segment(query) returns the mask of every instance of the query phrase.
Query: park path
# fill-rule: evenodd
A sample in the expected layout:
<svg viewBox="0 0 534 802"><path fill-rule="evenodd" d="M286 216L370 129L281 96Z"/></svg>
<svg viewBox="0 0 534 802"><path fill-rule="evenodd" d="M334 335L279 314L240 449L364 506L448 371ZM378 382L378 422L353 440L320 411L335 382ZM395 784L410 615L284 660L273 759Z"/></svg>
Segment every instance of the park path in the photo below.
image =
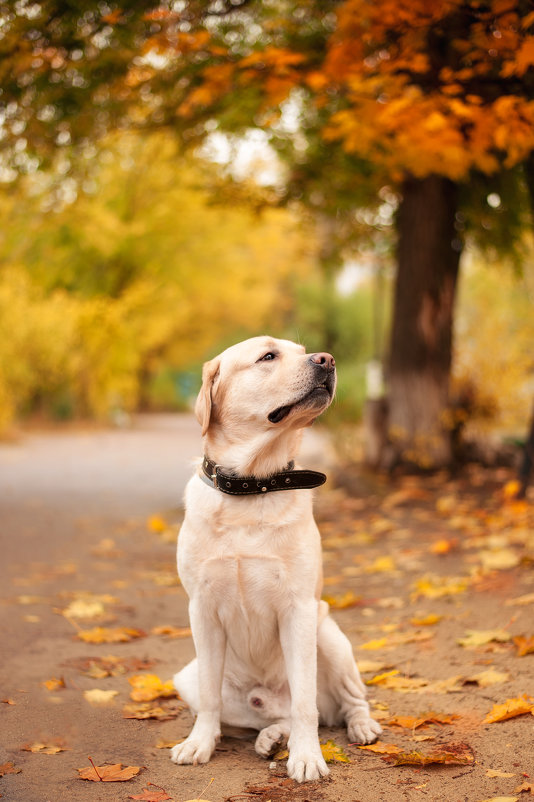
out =
<svg viewBox="0 0 534 802"><path fill-rule="evenodd" d="M275 771L253 752L253 737L225 737L207 766L177 767L169 760L168 745L188 735L192 717L179 700L132 701L134 676L155 675L164 683L194 655L188 632L187 599L176 578L175 551L183 488L200 448L198 426L191 415L142 416L124 430L70 430L27 432L16 442L0 445L1 619L0 715L0 796L9 802L113 802L137 798L182 801L201 798L217 802L269 802L404 802L410 800L473 802L497 798L526 799L534 792L534 721L527 701L534 696L534 571L534 497L514 503L507 472L471 467L458 476L374 478L348 465L317 492L316 511L323 538L325 589L333 614L351 640L369 688L374 714L384 723L384 751L401 750L409 765L392 766L379 755L350 746L342 728L321 728L321 742L332 740L344 749L350 762L334 762L329 780L300 786L286 778L283 761ZM145 769L125 783L80 780L77 769L90 766L89 757L99 766L118 763ZM333 460L328 438L315 427L307 432L302 464L320 470ZM523 714L495 724L484 721L491 708L513 698L525 707ZM124 642L105 642L110 634L127 637ZM434 756L436 765L426 765L425 757Z"/></svg>

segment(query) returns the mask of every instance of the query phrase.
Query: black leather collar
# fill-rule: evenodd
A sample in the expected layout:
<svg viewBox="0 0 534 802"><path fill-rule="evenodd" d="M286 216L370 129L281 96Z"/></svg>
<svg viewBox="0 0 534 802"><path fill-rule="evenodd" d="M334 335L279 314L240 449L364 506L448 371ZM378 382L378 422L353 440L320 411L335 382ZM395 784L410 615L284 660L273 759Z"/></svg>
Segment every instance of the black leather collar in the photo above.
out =
<svg viewBox="0 0 534 802"><path fill-rule="evenodd" d="M272 475L266 478L250 477L238 477L223 472L222 468L213 461L204 456L200 477L207 484L224 493L235 495L244 495L261 494L269 492L296 489L310 489L323 485L327 478L324 473L308 470L295 470L292 461L284 471Z"/></svg>

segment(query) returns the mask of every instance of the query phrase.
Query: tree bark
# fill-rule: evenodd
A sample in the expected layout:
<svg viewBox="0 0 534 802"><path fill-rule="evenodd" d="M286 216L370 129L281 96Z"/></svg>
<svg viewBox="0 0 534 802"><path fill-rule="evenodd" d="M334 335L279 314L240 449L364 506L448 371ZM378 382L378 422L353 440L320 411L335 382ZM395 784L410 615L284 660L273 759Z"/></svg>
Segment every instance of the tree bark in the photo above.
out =
<svg viewBox="0 0 534 802"><path fill-rule="evenodd" d="M455 229L455 217L457 206L457 186L448 179L435 174L422 179L410 178L404 182L403 196L398 215L398 271L396 279L388 380L389 415L388 424L389 446L388 463L405 462L414 463L423 468L434 468L449 464L452 456L450 430L448 423L449 385L452 356L452 326L461 244Z"/></svg>

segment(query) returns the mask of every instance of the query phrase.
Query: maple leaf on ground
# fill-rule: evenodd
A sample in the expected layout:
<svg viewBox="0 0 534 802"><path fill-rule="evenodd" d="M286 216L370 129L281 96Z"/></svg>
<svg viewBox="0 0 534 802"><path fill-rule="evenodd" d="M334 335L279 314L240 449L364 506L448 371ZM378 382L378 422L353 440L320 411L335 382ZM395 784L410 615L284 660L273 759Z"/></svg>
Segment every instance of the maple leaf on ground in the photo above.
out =
<svg viewBox="0 0 534 802"><path fill-rule="evenodd" d="M115 690L90 689L84 691L84 697L89 703L98 705L107 704L113 700L115 696L117 696L119 692Z"/></svg>
<svg viewBox="0 0 534 802"><path fill-rule="evenodd" d="M397 716L388 721L388 726L397 726L406 729L416 729L420 727L425 727L431 724L451 724L460 717L456 714L443 714L431 712L418 716Z"/></svg>
<svg viewBox="0 0 534 802"><path fill-rule="evenodd" d="M534 795L534 784L532 783L525 782L521 784L521 785L514 789L514 793L521 793L525 792L531 795Z"/></svg>
<svg viewBox="0 0 534 802"><path fill-rule="evenodd" d="M534 653L534 636L525 637L523 636L518 636L513 638L513 641L517 648L517 656L520 657L528 655Z"/></svg>
<svg viewBox="0 0 534 802"><path fill-rule="evenodd" d="M192 632L190 627L177 627L170 625L163 625L155 627L151 630L151 634L164 636L170 638L186 638L192 636Z"/></svg>
<svg viewBox="0 0 534 802"><path fill-rule="evenodd" d="M500 672L493 668L490 668L486 670L465 678L463 682L464 685L473 684L483 688L491 685L505 682L510 679L510 673Z"/></svg>
<svg viewBox="0 0 534 802"><path fill-rule="evenodd" d="M474 757L471 749L468 744L462 743L456 744L452 743L440 747L426 754L415 751L390 754L386 754L383 759L395 766L402 765L425 766L436 764L447 765L466 765L474 763Z"/></svg>
<svg viewBox="0 0 534 802"><path fill-rule="evenodd" d="M508 699L502 704L496 704L486 716L483 723L494 723L504 721L519 716L530 713L534 715L534 699L525 695L522 697Z"/></svg>
<svg viewBox="0 0 534 802"><path fill-rule="evenodd" d="M15 767L12 761L8 761L0 766L0 777L1 777L7 774L12 774L21 773L22 769Z"/></svg>
<svg viewBox="0 0 534 802"><path fill-rule="evenodd" d="M181 708L162 707L157 705L153 705L149 702L143 702L139 703L126 704L123 709L123 718L129 718L142 720L149 719L165 720L175 718L179 713Z"/></svg>
<svg viewBox="0 0 534 802"><path fill-rule="evenodd" d="M148 785L160 790L151 790L148 788L143 789L143 794L129 795L127 799L140 800L144 802L164 802L172 799L163 788L152 783L148 783Z"/></svg>
<svg viewBox="0 0 534 802"><path fill-rule="evenodd" d="M322 599L328 603L331 608L338 609L346 609L361 604L362 598L361 596L357 596L350 590L339 596L322 595Z"/></svg>
<svg viewBox="0 0 534 802"><path fill-rule="evenodd" d="M377 741L373 744L363 745L356 745L359 749L382 755L391 755L403 753L403 749L395 744L389 744L381 741Z"/></svg>
<svg viewBox="0 0 534 802"><path fill-rule="evenodd" d="M467 631L466 636L457 640L458 644L465 647L478 646L486 645L491 642L507 642L511 639L511 635L504 630L500 629L501 630L489 630L485 631L471 630Z"/></svg>
<svg viewBox="0 0 534 802"><path fill-rule="evenodd" d="M128 642L134 639L143 637L147 634L141 630L125 627L108 628L106 627L94 627L93 629L87 630L80 630L76 635L77 638L88 643L101 643Z"/></svg>
<svg viewBox="0 0 534 802"><path fill-rule="evenodd" d="M130 780L140 772L145 767L127 766L123 768L121 763L117 764L110 764L102 766L95 766L94 764L88 767L75 769L79 772L80 779L98 782L121 782Z"/></svg>
<svg viewBox="0 0 534 802"><path fill-rule="evenodd" d="M52 755L60 752L65 751L65 747L58 744L54 742L46 743L48 742L36 742L32 744L26 744L20 748L21 750L36 753Z"/></svg>
<svg viewBox="0 0 534 802"><path fill-rule="evenodd" d="M45 687L50 691L55 691L61 688L65 688L65 681L63 677L57 678L53 677L53 678L42 682L41 684Z"/></svg>
<svg viewBox="0 0 534 802"><path fill-rule="evenodd" d="M134 687L130 694L130 698L134 701L139 702L149 702L161 697L176 697L177 693L171 680L164 682L155 674L148 674L144 675L136 675L128 679L128 682Z"/></svg>
<svg viewBox="0 0 534 802"><path fill-rule="evenodd" d="M350 762L349 758L345 753L343 749L332 740L327 740L324 744L320 744L322 754L326 762Z"/></svg>

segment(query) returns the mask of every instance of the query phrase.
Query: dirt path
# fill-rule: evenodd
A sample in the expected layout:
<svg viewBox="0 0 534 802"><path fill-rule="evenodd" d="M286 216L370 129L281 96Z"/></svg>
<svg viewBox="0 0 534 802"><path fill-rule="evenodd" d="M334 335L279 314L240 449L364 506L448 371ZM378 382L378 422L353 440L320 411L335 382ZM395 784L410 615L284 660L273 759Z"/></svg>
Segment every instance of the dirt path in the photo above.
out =
<svg viewBox="0 0 534 802"><path fill-rule="evenodd" d="M210 764L198 767L175 767L160 742L171 743L187 735L192 718L175 698L147 702L163 720L123 718L135 675L155 674L164 682L193 656L191 639L175 628L187 628L187 600L175 577L174 553L181 492L200 442L189 415L139 420L133 431L33 434L19 444L0 446L0 520L3 549L1 594L2 636L1 704L0 795L16 802L123 800L141 795L180 802L199 797L216 802L227 800L311 800L376 802L402 800L484 800L494 797L529 798L528 791L514 791L523 784L534 786L534 717L529 713L495 724L482 721L496 703L534 693L534 653L520 657L512 636L534 636L534 508L512 502L503 491L508 475L472 470L456 480L400 480L389 486L350 472L344 474L345 489L334 489L332 482L318 493L317 512L324 538L326 588L337 620L348 634L364 670L375 712L386 725L382 742L454 764L423 765L422 757L410 757L420 765L392 766L380 755L350 746L342 729L321 729L321 741L335 740L351 762L333 762L329 780L300 787L286 778L283 759L274 770L254 753L252 736L224 738ZM111 762L147 768L126 783L81 781L76 769L89 765L89 755L98 767ZM126 642L83 642L79 633L97 628L137 630L142 634ZM313 439L307 445L308 467L319 467L324 441ZM404 729L392 722L397 717L423 717L432 710L434 722L424 726L401 718ZM84 692L94 690L117 692L103 704L89 701Z"/></svg>

